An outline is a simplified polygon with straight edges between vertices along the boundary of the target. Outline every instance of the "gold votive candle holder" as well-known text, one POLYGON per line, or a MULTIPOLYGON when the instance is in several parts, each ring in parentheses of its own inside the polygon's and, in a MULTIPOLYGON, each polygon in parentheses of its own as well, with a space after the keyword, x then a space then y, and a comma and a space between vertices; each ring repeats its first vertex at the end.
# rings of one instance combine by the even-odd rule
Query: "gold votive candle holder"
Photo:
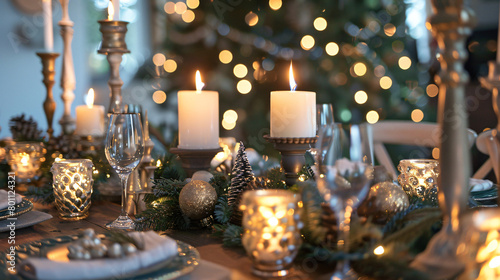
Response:
POLYGON ((69 159, 56 162, 52 166, 51 171, 53 174, 53 190, 55 198, 55 203, 61 218, 67 220, 78 220, 86 218, 89 214, 89 210, 91 203, 91 198, 93 190, 93 180, 92 176, 93 170, 93 164, 91 160, 87 159, 69 159))
POLYGON ((460 276, 459 280, 468 279, 486 280, 495 279, 500 279, 500 209, 490 208, 492 209, 482 209, 466 215, 463 219, 468 226, 464 227, 460 244, 457 250, 457 254, 462 256, 462 260, 465 265, 465 272, 460 276))
POLYGON ((300 229, 304 226, 300 220, 300 196, 289 191, 283 190, 254 190, 244 192, 240 208, 243 212, 243 221, 244 233, 242 239, 243 246, 253 263, 253 267, 252 272, 256 275, 262 277, 274 277, 285 276, 289 274, 289 268, 298 252, 302 241, 300 234, 300 229))
POLYGON ((400 174, 398 177, 398 181, 400 185, 410 198, 417 198, 423 202, 428 202, 434 205, 438 205, 438 200, 437 195, 438 191, 439 161, 430 159, 404 159, 406 160, 401 160, 398 166, 398 170, 400 174))
POLYGON ((43 143, 39 142, 17 142, 8 146, 7 147, 7 159, 9 164, 11 168, 16 174, 16 178, 17 182, 22 183, 28 183, 40 176, 40 165, 44 159, 45 149, 43 143))

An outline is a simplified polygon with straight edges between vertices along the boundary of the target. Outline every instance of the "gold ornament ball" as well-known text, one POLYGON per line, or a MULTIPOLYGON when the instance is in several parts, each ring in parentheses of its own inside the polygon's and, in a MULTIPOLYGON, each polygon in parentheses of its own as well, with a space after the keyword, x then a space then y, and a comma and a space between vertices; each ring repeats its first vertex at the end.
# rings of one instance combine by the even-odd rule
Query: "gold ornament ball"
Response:
POLYGON ((207 182, 199 180, 193 180, 185 185, 182 189, 179 196, 179 205, 183 213, 191 219, 194 220, 200 220, 205 218, 209 216, 214 212, 217 199, 217 194, 214 188, 207 182))
POLYGON ((372 186, 367 197, 358 208, 358 212, 359 216, 372 217, 374 222, 384 224, 395 214, 408 208, 409 204, 409 200, 408 197, 401 187, 391 182, 381 182, 372 186))

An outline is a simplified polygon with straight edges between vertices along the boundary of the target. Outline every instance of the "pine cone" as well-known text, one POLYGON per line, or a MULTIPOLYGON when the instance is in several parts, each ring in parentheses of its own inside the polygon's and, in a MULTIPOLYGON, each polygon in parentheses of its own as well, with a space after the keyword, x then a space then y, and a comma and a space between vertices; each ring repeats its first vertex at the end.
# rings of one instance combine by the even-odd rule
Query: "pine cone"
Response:
POLYGON ((25 115, 24 114, 11 118, 9 122, 10 131, 11 131, 14 141, 41 141, 43 138, 41 130, 38 130, 38 125, 36 121, 31 117, 29 119, 25 119, 25 115))
POLYGON ((74 143, 72 140, 71 136, 67 135, 61 135, 57 137, 52 137, 49 141, 47 146, 47 150, 51 152, 51 153, 58 152, 63 155, 64 159, 71 159, 78 158, 81 156, 80 155, 77 151, 74 143))

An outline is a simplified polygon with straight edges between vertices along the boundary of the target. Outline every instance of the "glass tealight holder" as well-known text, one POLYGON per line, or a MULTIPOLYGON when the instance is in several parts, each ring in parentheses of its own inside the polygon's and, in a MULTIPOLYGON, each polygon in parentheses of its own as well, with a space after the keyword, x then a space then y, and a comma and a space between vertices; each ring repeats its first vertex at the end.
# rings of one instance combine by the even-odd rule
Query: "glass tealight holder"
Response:
POLYGON ((44 156, 45 150, 43 143, 39 142, 17 142, 8 146, 7 147, 7 159, 9 164, 11 168, 16 174, 16 178, 17 182, 22 183, 28 183, 40 176, 40 167, 43 160, 45 160, 44 156))
POLYGON ((91 203, 91 198, 93 190, 93 180, 92 176, 93 170, 93 164, 91 160, 87 159, 68 159, 53 163, 51 170, 53 174, 53 190, 55 198, 55 203, 61 218, 67 220, 78 220, 86 218, 88 216, 91 203))
POLYGON ((481 209, 466 215, 461 219, 467 226, 462 228, 461 241, 457 249, 457 253, 461 258, 465 266, 464 273, 457 279, 474 279, 481 280, 500 279, 500 210, 495 207, 490 209, 481 209))
POLYGON ((300 220, 300 196, 291 192, 284 190, 254 190, 245 192, 242 197, 240 208, 243 212, 243 221, 244 233, 242 239, 243 246, 253 263, 253 273, 258 276, 263 277, 274 277, 285 276, 289 274, 289 269, 297 253, 302 242, 300 234, 300 230, 303 226, 300 220))
POLYGON ((423 202, 429 203, 433 205, 438 205, 438 200, 437 196, 438 190, 439 163, 437 160, 427 159, 404 159, 406 160, 401 160, 398 166, 398 170, 400 174, 398 177, 398 181, 400 185, 410 198, 416 198, 423 202))

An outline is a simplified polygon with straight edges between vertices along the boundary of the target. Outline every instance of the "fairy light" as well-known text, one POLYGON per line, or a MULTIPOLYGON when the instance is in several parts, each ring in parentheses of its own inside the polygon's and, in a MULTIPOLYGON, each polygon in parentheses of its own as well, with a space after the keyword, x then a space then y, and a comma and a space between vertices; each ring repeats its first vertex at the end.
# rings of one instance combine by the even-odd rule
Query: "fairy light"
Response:
POLYGON ((338 54, 339 50, 339 47, 337 43, 333 42, 329 42, 326 46, 325 49, 326 53, 330 56, 334 56, 338 54))
POLYGON ((357 91, 354 96, 355 102, 359 104, 363 104, 367 102, 368 98, 368 96, 366 92, 361 90, 359 91, 357 91))
POLYGON ((392 84, 392 79, 390 77, 386 76, 385 76, 381 78, 379 82, 381 88, 383 89, 387 89, 391 88, 392 84))
POLYGON ((245 17, 245 22, 250 26, 255 26, 258 22, 259 20, 258 15, 252 12, 249 12, 245 17))
POLYGON ((436 97, 438 95, 439 91, 439 89, 437 85, 433 84, 429 84, 426 88, 426 92, 429 97, 436 97))
POLYGON ((185 3, 183 2, 177 2, 175 5, 175 13, 179 14, 180 15, 181 15, 187 11, 187 7, 185 3))
POLYGON ((372 110, 366 114, 366 118, 367 122, 371 124, 375 124, 379 119, 379 115, 376 111, 372 110))
POLYGON ((282 4, 282 0, 270 0, 269 3, 270 8, 273 10, 279 10, 281 8, 282 4))
POLYGON ((193 9, 199 8, 198 7, 200 3, 200 1, 198 0, 187 0, 186 3, 188 8, 193 9))
POLYGON ((314 47, 315 43, 315 42, 314 38, 310 35, 306 35, 304 36, 303 36, 300 42, 301 47, 305 50, 309 50, 314 47))
POLYGON ((226 111, 225 112, 223 115, 223 119, 230 123, 235 122, 237 121, 238 117, 238 115, 236 111, 231 109, 226 111))
POLYGON ((195 19, 195 15, 193 11, 191 10, 187 10, 186 12, 182 14, 182 17, 181 15, 183 21, 187 23, 191 23, 195 19))
POLYGON ((327 26, 327 22, 323 17, 319 17, 314 20, 313 25, 316 30, 321 31, 325 30, 327 26))
POLYGON ((219 59, 222 63, 227 64, 231 62, 233 58, 233 57, 232 53, 228 50, 222 50, 219 54, 219 59))
POLYGON ((153 63, 157 66, 162 66, 166 60, 166 59, 165 55, 161 53, 158 53, 154 55, 152 59, 153 63))
POLYGON ((164 11, 168 14, 174 14, 175 12, 175 3, 170 1, 168 2, 166 2, 164 6, 164 11))
POLYGON ((355 74, 358 76, 364 76, 366 74, 367 70, 367 68, 365 64, 361 62, 359 62, 355 64, 353 69, 355 74))
POLYGON ((398 63, 399 67, 403 70, 405 70, 409 69, 412 63, 410 58, 406 56, 401 56, 403 57, 399 58, 398 63))
POLYGON ((389 36, 387 37, 392 37, 396 32, 396 28, 392 23, 388 23, 384 25, 384 31, 385 35, 389 36))
POLYGON ((176 61, 172 59, 167 59, 163 65, 165 71, 169 73, 173 73, 177 69, 177 65, 176 61))
POLYGON ((159 90, 154 92, 152 97, 154 102, 158 104, 161 104, 165 102, 167 98, 166 93, 163 91, 159 90))
POLYGON ((439 159, 440 153, 440 149, 436 147, 434 149, 433 147, 432 153, 432 157, 435 159, 439 159))
POLYGON ((380 255, 384 254, 385 250, 383 246, 379 246, 374 249, 374 254, 376 255, 380 255))
POLYGON ((374 74, 375 76, 380 78, 384 76, 385 74, 385 67, 381 65, 379 65, 374 68, 374 74))
POLYGON ((243 79, 244 80, 240 80, 237 84, 237 90, 242 94, 247 94, 251 91, 252 87, 252 86, 249 80, 243 79))
POLYGON ((228 122, 224 119, 223 118, 221 125, 222 123, 222 127, 226 130, 231 130, 235 128, 236 124, 236 122, 228 122))
POLYGON ((417 122, 417 123, 422 121, 424 117, 424 115, 423 111, 419 109, 414 109, 411 114, 411 118, 413 122, 417 122))
POLYGON ((233 70, 233 74, 238 78, 243 78, 248 74, 248 70, 246 66, 242 64, 238 64, 234 66, 233 70))

